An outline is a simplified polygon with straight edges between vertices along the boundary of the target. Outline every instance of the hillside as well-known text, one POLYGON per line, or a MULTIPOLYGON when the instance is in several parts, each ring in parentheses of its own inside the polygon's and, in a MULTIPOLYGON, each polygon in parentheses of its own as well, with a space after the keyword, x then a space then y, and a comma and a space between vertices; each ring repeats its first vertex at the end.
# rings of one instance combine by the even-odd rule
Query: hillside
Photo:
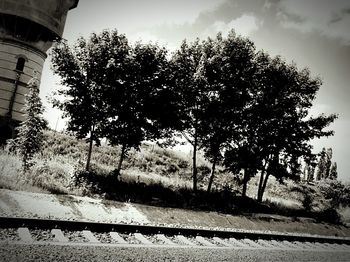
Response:
MULTIPOLYGON (((264 204, 259 204, 255 200, 258 182, 258 177, 253 178, 248 185, 248 198, 240 198, 241 187, 239 179, 231 174, 224 171, 222 167, 218 167, 213 189, 210 195, 206 193, 210 170, 210 164, 200 155, 198 159, 199 181, 199 191, 195 196, 191 189, 191 155, 160 147, 154 144, 143 144, 139 151, 131 150, 126 159, 120 176, 116 177, 112 173, 118 163, 119 149, 104 145, 98 147, 94 145, 92 157, 92 167, 90 172, 83 171, 88 147, 86 142, 65 134, 49 131, 46 134, 46 141, 42 153, 36 156, 36 163, 30 172, 24 176, 21 173, 21 163, 19 157, 4 150, 0 150, 0 188, 36 192, 68 194, 113 200, 125 201, 158 206, 175 207, 218 211, 231 214, 242 213, 270 213, 291 216, 309 216, 332 222, 338 222, 339 218, 336 213, 330 211, 330 200, 321 194, 329 187, 324 181, 313 185, 297 185, 291 181, 286 181, 282 185, 273 179, 270 180, 266 191, 264 204)), ((349 209, 338 209, 343 215, 342 220, 348 222, 349 209)))

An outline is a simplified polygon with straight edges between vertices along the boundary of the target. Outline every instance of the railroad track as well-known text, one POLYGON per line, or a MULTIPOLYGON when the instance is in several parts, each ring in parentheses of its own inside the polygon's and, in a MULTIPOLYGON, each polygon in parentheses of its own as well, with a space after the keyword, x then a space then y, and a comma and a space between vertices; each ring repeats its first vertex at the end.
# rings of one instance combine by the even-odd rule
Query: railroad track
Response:
POLYGON ((22 244, 69 245, 106 245, 154 247, 158 248, 163 247, 218 248, 244 249, 295 250, 315 251, 350 252, 350 238, 285 234, 257 232, 241 232, 222 230, 215 230, 188 228, 179 228, 163 226, 154 226, 87 222, 56 220, 19 218, 0 217, 0 243, 22 244))

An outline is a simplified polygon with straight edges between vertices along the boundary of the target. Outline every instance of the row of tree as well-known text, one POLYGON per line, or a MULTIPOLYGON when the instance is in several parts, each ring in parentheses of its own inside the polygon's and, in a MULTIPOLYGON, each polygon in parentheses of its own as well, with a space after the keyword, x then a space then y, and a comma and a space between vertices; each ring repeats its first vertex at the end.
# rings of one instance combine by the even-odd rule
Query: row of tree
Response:
POLYGON ((328 179, 335 180, 337 180, 338 175, 337 170, 337 164, 336 162, 332 162, 332 157, 333 153, 332 148, 328 148, 328 149, 323 148, 321 152, 319 153, 318 158, 317 160, 310 163, 305 164, 304 169, 304 175, 303 179, 307 181, 316 181, 328 179))
POLYGON ((125 36, 115 31, 104 30, 99 34, 93 33, 88 40, 80 37, 72 48, 66 41, 59 41, 52 49, 52 62, 54 72, 60 76, 64 87, 59 91, 53 104, 63 110, 68 118, 68 130, 73 131, 79 139, 89 137, 90 144, 86 167, 88 171, 93 143, 99 144, 100 139, 105 137, 113 145, 121 145, 121 152, 115 174, 120 174, 122 162, 130 148, 138 148, 144 140, 162 140, 166 145, 177 143, 176 137, 183 136, 193 146, 193 191, 197 191, 197 166, 196 161, 198 150, 202 150, 206 158, 212 165, 211 173, 207 190, 210 192, 215 175, 215 167, 220 163, 235 175, 242 171, 243 196, 246 194, 247 184, 251 177, 259 174, 258 200, 261 202, 269 176, 274 176, 279 180, 286 178, 300 179, 302 160, 309 165, 317 161, 309 141, 315 138, 332 135, 333 131, 323 130, 336 119, 336 115, 309 117, 309 111, 321 84, 320 78, 312 78, 308 69, 299 70, 295 64, 288 64, 280 57, 271 57, 265 52, 257 51, 253 43, 248 39, 238 36, 232 31, 225 38, 219 33, 215 39, 199 40, 190 43, 183 41, 181 47, 172 54, 155 44, 129 44, 125 36))

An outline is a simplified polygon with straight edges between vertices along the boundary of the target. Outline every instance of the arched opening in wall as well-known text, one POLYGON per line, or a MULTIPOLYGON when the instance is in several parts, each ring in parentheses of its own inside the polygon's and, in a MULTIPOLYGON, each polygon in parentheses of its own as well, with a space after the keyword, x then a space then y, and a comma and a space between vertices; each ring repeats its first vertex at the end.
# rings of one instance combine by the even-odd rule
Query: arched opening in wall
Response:
POLYGON ((25 63, 28 61, 27 57, 23 55, 19 55, 15 57, 17 58, 16 68, 15 71, 19 72, 23 72, 25 63))
POLYGON ((17 61, 16 67, 16 71, 18 71, 23 72, 24 68, 24 67, 26 60, 24 57, 19 57, 17 61))

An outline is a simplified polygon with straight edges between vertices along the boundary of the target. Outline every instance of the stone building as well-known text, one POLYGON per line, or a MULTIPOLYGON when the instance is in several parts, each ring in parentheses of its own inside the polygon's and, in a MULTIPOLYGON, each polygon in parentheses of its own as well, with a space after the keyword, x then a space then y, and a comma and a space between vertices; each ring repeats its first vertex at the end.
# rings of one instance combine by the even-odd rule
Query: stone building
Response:
POLYGON ((34 75, 40 80, 44 62, 47 56, 46 52, 51 47, 54 40, 62 36, 68 11, 76 7, 79 0, 0 0, 0 144, 4 143, 6 139, 14 135, 14 128, 19 122, 23 120, 23 114, 24 96, 27 92, 27 83, 34 75))

